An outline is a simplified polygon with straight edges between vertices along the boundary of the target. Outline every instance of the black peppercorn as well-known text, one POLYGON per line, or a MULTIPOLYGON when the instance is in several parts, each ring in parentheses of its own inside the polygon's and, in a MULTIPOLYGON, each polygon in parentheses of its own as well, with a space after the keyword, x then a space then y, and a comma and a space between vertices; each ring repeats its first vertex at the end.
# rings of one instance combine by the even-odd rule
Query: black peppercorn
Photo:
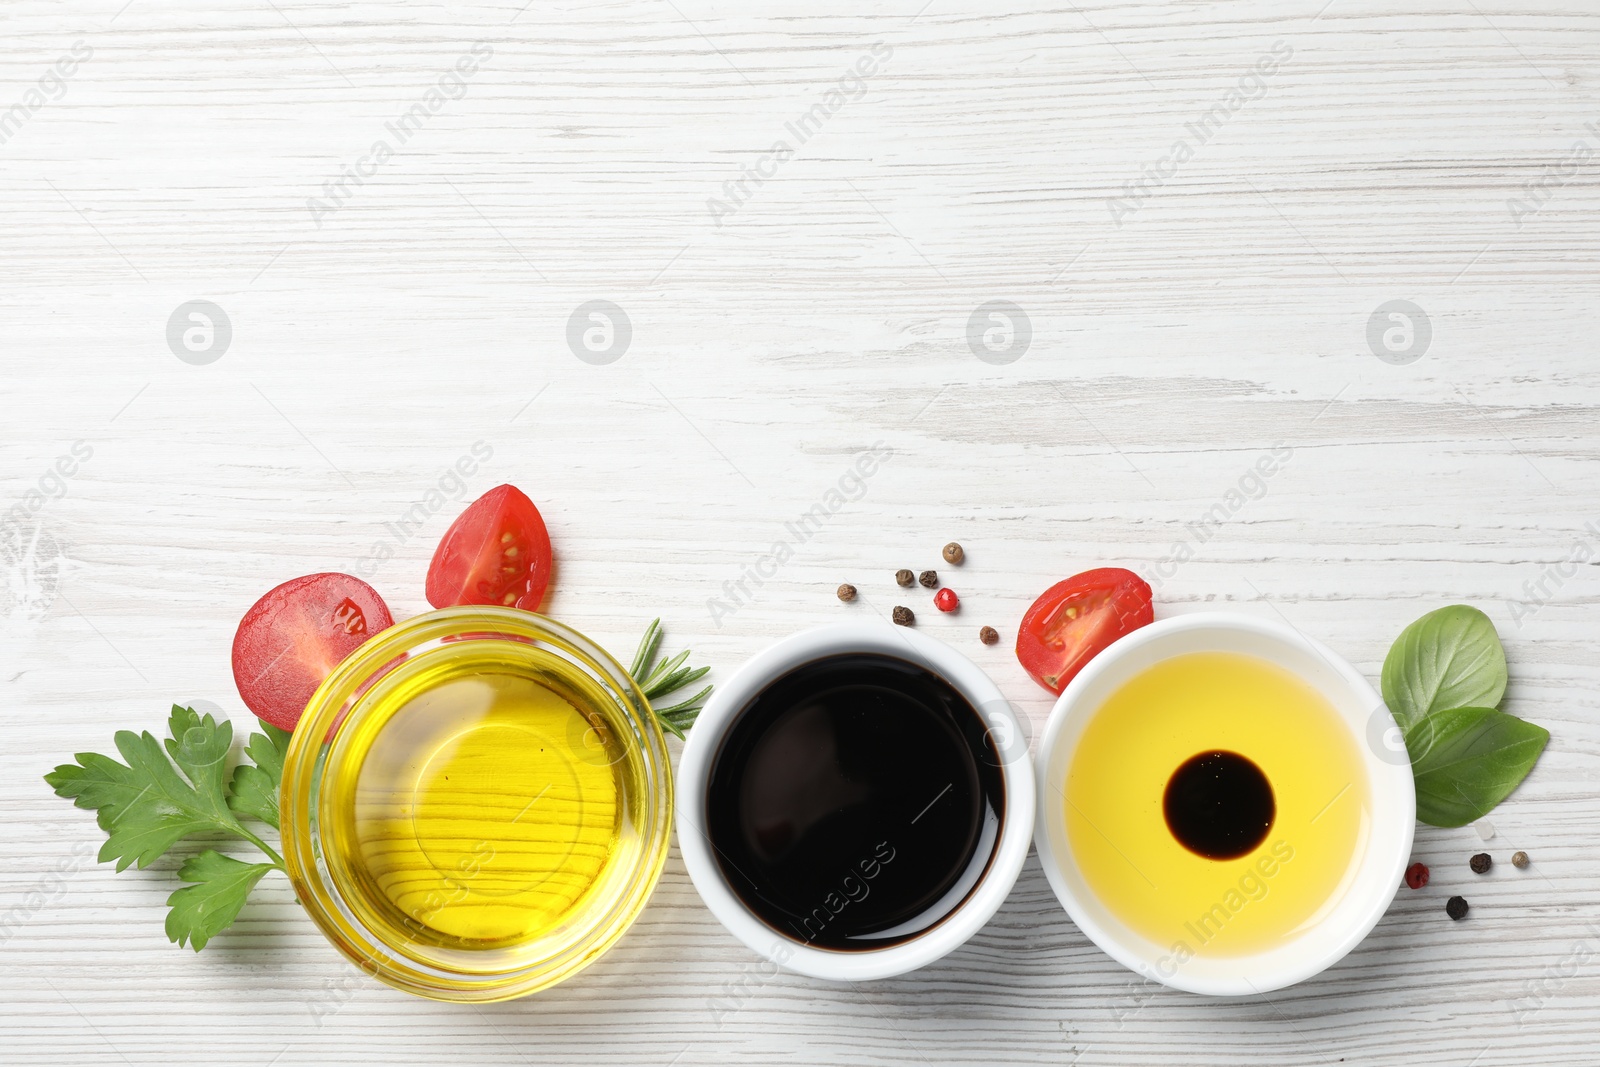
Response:
POLYGON ((902 587, 909 587, 913 584, 915 577, 912 571, 908 569, 901 569, 896 572, 895 577, 897 584, 902 587))
POLYGON ((892 614, 893 622, 898 625, 905 626, 911 626, 914 622, 914 614, 909 608, 902 606, 894 606, 892 614))
POLYGON ((1489 871, 1492 866, 1492 859, 1490 855, 1486 853, 1480 853, 1472 856, 1469 861, 1470 868, 1474 873, 1483 874, 1489 871))
POLYGON ((1470 909, 1466 900, 1460 896, 1453 896, 1447 901, 1446 910, 1450 918, 1454 920, 1459 920, 1465 917, 1470 909))
POLYGON ((938 579, 937 572, 933 570, 925 570, 918 576, 918 580, 922 586, 930 589, 938 586, 938 579))

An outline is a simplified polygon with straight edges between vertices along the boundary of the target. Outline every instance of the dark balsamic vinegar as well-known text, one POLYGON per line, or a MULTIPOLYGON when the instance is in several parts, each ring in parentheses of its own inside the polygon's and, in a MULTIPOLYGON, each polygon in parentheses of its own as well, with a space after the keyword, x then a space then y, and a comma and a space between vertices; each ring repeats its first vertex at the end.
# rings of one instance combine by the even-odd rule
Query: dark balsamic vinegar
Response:
POLYGON ((1235 752, 1215 749, 1189 758, 1175 770, 1164 793, 1163 804, 1167 824, 1177 841, 1192 852, 1210 859, 1234 859, 1254 851, 1265 839, 1275 818, 1275 798, 1268 778, 1253 761, 1235 752))
POLYGON ((713 761, 707 798, 706 829, 722 872, 737 895, 765 923, 790 938, 829 949, 871 949, 901 943, 938 924, 960 901, 933 907, 970 878, 979 847, 991 849, 1004 813, 1003 780, 985 723, 971 703, 941 677, 915 664, 885 655, 852 652, 803 665, 772 682, 740 713, 713 761))

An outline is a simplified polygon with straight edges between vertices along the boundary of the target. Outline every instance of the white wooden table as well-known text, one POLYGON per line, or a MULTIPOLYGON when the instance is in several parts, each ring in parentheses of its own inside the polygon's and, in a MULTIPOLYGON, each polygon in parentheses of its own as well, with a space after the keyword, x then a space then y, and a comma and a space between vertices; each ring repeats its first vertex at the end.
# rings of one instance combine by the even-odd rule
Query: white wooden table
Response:
POLYGON ((1 510, 24 509, 4 540, 0 783, 0 1060, 7 1064, 543 1064, 547 1063, 1592 1064, 1600 1061, 1600 734, 1595 567, 1565 561, 1600 550, 1596 273, 1600 210, 1600 16, 1580 0, 1474 0, 1426 8, 1370 0, 1059 4, 615 2, 9 1, 0 17, 1 510), (1008 651, 1022 609, 1051 581, 1098 563, 1162 569, 1157 616, 1216 608, 1289 620, 1371 673, 1404 623, 1450 601, 1479 604, 1497 621, 1511 656, 1509 710, 1549 726, 1554 739, 1530 780, 1490 819, 1496 836, 1421 828, 1416 848, 1435 886, 1402 894, 1368 941, 1322 977, 1265 998, 1221 1001, 1144 988, 1075 930, 1032 859, 1000 916, 962 951, 912 976, 851 988, 766 972, 702 907, 675 851, 648 911, 616 949, 573 981, 527 1000, 478 1009, 421 1002, 354 978, 273 876, 233 928, 197 958, 161 932, 176 860, 120 876, 84 857, 103 839, 89 815, 50 795, 39 776, 75 751, 107 749, 116 728, 161 728, 172 701, 210 700, 246 727, 227 655, 236 618, 265 588, 305 571, 365 567, 399 615, 420 611, 426 558, 461 503, 440 501, 413 532, 392 527, 478 441, 494 451, 460 498, 514 480, 544 508, 561 561, 550 612, 625 653, 653 614, 721 675, 781 634, 895 604, 894 568, 935 566, 945 540, 967 545, 960 616, 921 610, 920 625, 977 658, 1040 727, 1050 704, 1008 651), (893 458, 731 613, 710 608, 877 441, 893 458), (232 335, 173 332, 167 320, 194 299, 222 308, 232 335), (1260 455, 1281 444, 1293 455, 1253 498, 1229 498, 1260 455), (596 299, 622 308, 607 321, 569 318, 596 299), (1190 524, 1221 502, 1228 517, 1202 538, 1190 524), (1487 878, 1466 869, 1481 847, 1502 861, 1487 878), (1454 891, 1473 902, 1467 922, 1442 913, 1454 891), (866 595, 847 609, 832 594, 848 579, 866 595), (986 622, 1007 638, 991 650, 974 639, 986 622))

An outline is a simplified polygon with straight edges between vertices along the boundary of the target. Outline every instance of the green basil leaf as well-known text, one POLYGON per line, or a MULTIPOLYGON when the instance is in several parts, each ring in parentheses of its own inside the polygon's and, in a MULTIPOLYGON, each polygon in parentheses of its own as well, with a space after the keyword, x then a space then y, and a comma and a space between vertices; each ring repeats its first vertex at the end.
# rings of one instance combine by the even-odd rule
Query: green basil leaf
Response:
POLYGON ((1488 707, 1464 707, 1432 712, 1404 727, 1404 737, 1412 760, 1419 820, 1434 826, 1459 827, 1484 816, 1516 788, 1531 770, 1550 738, 1547 729, 1488 707))
POLYGON ((1463 708, 1495 708, 1501 702, 1507 682, 1505 653, 1491 621, 1481 610, 1465 605, 1453 605, 1428 613, 1405 629, 1393 645, 1383 665, 1381 683, 1384 700, 1403 730, 1434 711, 1463 708))

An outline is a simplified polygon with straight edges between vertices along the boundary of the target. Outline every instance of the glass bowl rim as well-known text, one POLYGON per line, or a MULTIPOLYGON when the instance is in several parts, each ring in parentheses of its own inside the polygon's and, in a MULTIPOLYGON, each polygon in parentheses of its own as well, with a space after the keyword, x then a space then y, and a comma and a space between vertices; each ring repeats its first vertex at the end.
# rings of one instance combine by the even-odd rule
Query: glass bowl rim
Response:
POLYGON ((622 936, 645 906, 663 870, 669 844, 674 806, 672 769, 662 729, 638 684, 609 652, 575 629, 532 611, 496 606, 461 605, 422 613, 377 633, 348 656, 315 691, 292 737, 285 757, 280 798, 283 853, 296 896, 327 939, 364 973, 403 991, 436 1000, 480 1003, 517 998, 558 983, 594 961, 622 936), (384 676, 402 654, 442 645, 447 637, 509 640, 536 644, 578 664, 612 697, 630 729, 614 731, 625 752, 639 760, 644 781, 643 814, 634 827, 642 845, 622 890, 600 916, 580 929, 555 954, 510 971, 488 974, 455 971, 414 960, 355 918, 328 875, 316 823, 322 764, 339 731, 349 725, 348 713, 371 682, 384 676))

